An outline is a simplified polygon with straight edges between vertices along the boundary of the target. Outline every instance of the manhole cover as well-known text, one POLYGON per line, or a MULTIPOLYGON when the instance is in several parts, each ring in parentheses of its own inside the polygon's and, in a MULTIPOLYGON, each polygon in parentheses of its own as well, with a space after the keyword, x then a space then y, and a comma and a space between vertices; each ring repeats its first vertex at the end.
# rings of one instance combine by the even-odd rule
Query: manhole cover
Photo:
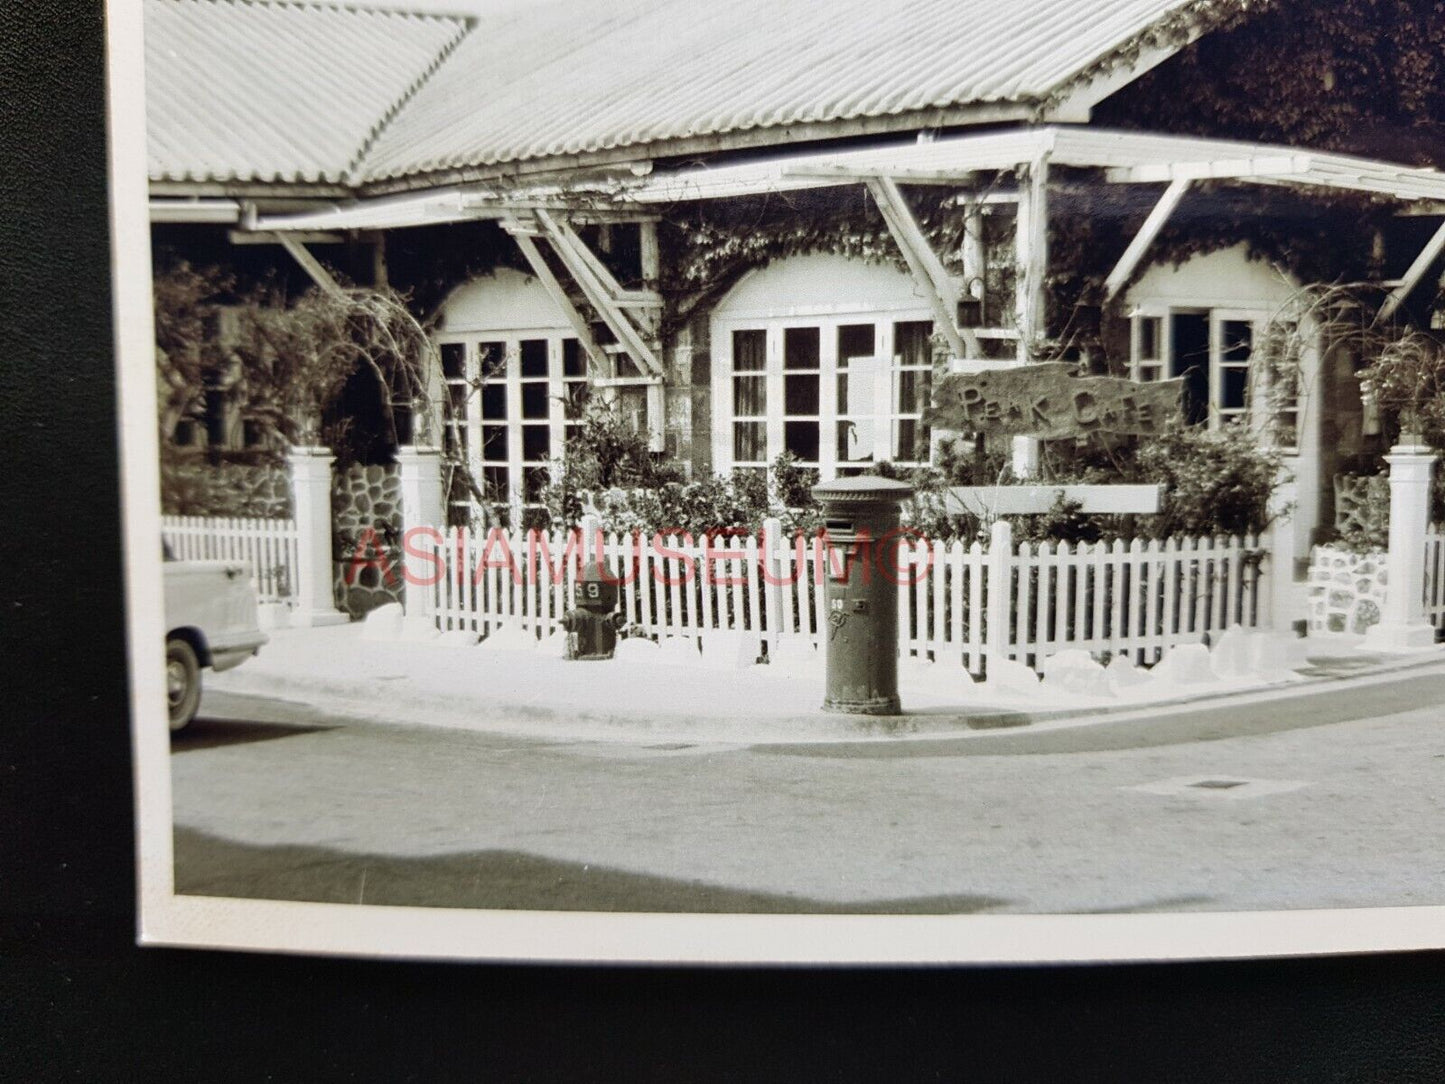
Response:
POLYGON ((1172 778, 1139 785, 1123 787, 1118 789, 1168 797, 1187 797, 1233 800, 1242 800, 1286 793, 1308 786, 1308 781, 1210 776, 1190 776, 1172 778))

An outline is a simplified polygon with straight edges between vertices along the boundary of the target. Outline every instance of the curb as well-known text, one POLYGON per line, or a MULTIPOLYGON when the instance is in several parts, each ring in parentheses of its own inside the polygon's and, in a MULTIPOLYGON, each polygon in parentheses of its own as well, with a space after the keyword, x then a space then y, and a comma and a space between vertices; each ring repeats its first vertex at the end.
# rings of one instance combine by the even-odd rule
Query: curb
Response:
MULTIPOLYGON (((540 702, 490 701, 412 691, 396 725, 459 728, 446 720, 418 721, 417 712, 431 710, 450 718, 488 716, 540 723, 562 720, 611 732, 611 740, 648 737, 648 730, 717 730, 697 741, 751 745, 899 741, 1011 733, 1042 724, 1086 726, 1144 714, 1173 714, 1185 709, 1198 710, 1260 696, 1267 701, 1312 694, 1322 686, 1380 681, 1398 673, 1404 675, 1445 662, 1438 652, 1422 657, 1407 657, 1354 673, 1299 675, 1297 680, 1180 695, 1166 700, 1039 709, 986 707, 975 712, 934 709, 899 716, 835 715, 819 712, 815 715, 692 716, 683 711, 666 715, 574 709, 540 702), (750 733, 730 737, 723 732, 730 724, 743 726, 750 733), (756 730, 777 728, 778 733, 758 737, 756 730)), ((368 690, 330 680, 269 673, 250 679, 242 667, 213 684, 218 691, 235 695, 270 696, 315 704, 320 709, 375 718, 378 707, 386 702, 368 690)), ((531 733, 532 737, 564 736, 531 733)))

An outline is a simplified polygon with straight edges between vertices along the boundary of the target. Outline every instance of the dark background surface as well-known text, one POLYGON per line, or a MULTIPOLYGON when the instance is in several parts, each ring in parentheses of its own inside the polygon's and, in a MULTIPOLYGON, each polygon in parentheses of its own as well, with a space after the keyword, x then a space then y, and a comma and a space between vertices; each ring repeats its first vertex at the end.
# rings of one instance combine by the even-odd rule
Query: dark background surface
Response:
POLYGON ((792 1079, 1441 1079, 1445 960, 1441 954, 1284 962, 1056 969, 895 971, 719 971, 423 965, 134 948, 132 802, 126 709, 105 188, 102 11, 84 0, 30 0, 0 5, 0 343, 0 407, 4 496, 4 701, 0 737, 0 1079, 124 1079, 143 1069, 189 1078, 254 1080, 607 1077, 669 1079, 759 1075, 766 1067, 792 1079))

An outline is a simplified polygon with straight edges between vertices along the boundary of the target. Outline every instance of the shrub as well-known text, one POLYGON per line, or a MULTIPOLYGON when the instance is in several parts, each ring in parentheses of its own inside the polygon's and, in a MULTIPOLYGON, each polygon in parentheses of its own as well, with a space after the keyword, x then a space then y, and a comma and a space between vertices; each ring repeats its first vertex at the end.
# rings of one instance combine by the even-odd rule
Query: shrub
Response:
POLYGON ((1242 426, 1226 426, 1217 430, 1180 425, 1151 441, 1141 443, 1138 453, 1141 480, 1161 483, 1165 486, 1160 514, 1142 518, 1140 523, 1152 537, 1259 534, 1270 522, 1269 498, 1280 476, 1281 456, 1276 450, 1260 447, 1252 433, 1242 426))

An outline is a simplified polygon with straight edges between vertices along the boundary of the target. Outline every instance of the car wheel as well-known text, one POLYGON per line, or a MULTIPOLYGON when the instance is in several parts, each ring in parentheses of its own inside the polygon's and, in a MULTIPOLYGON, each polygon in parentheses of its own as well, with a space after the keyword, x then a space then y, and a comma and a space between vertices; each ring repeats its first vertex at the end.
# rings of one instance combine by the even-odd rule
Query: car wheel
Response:
POLYGON ((180 730, 192 721, 198 709, 201 695, 201 679, 199 662, 193 648, 184 639, 169 639, 167 643, 166 660, 166 688, 171 731, 180 730))

